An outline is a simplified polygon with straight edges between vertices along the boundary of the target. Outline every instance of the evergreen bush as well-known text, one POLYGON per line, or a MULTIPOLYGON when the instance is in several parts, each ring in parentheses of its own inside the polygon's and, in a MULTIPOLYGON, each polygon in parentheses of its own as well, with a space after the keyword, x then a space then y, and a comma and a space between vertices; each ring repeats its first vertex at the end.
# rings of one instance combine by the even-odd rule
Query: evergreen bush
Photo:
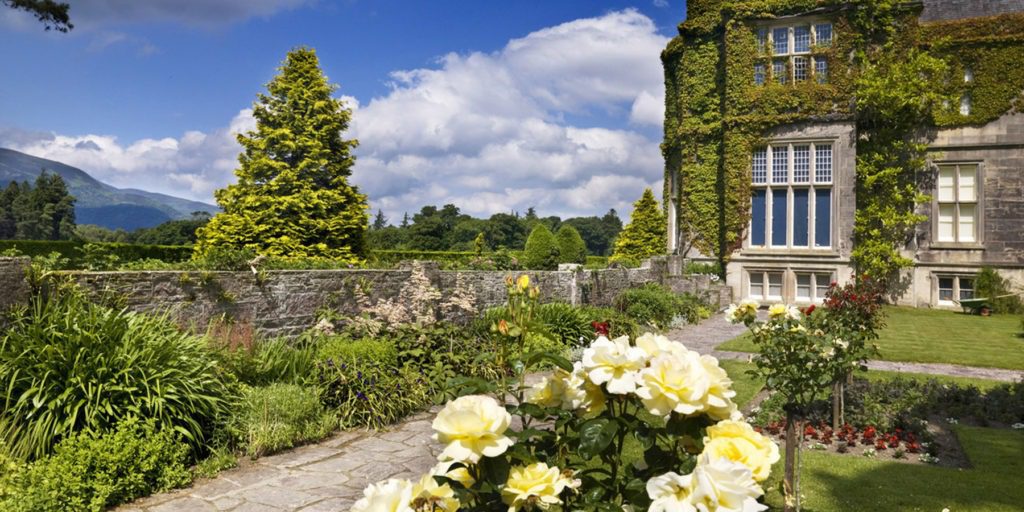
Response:
POLYGON ((570 263, 585 264, 587 261, 587 255, 586 244, 577 230, 568 224, 563 224, 558 230, 556 237, 559 250, 559 263, 570 263))
POLYGON ((531 232, 527 240, 524 252, 524 263, 526 268, 533 270, 556 270, 559 262, 559 247, 556 239, 547 226, 539 223, 534 228, 531 232))
POLYGON ((1019 314, 1024 312, 1024 306, 1019 295, 1013 295, 1010 284, 996 269, 987 266, 981 268, 975 277, 975 297, 988 298, 993 312, 1001 314, 1019 314))
POLYGON ((654 256, 667 254, 667 219, 649 187, 644 191, 640 199, 634 203, 634 208, 630 221, 619 234, 615 242, 612 261, 640 261, 654 256))

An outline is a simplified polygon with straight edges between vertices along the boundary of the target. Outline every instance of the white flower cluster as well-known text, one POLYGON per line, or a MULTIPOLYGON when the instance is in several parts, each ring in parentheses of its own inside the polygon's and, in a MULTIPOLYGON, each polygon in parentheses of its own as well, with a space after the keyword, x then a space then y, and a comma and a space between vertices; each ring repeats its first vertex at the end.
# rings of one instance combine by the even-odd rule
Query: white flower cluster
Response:
POLYGON ((591 412, 599 411, 604 408, 605 399, 601 386, 611 395, 636 395, 651 414, 666 417, 674 412, 686 416, 704 414, 716 420, 741 418, 733 399, 735 393, 731 388, 731 381, 714 357, 690 351, 686 347, 663 336, 647 333, 637 338, 634 347, 626 336, 612 339, 601 336, 585 350, 581 362, 576 363, 573 372, 557 371, 534 386, 527 394, 528 401, 539 405, 591 412))
POLYGON ((725 458, 711 458, 703 454, 698 460, 698 464, 690 475, 682 475, 672 472, 650 479, 646 485, 647 494, 652 500, 649 512, 756 512, 766 510, 768 506, 758 503, 757 499, 763 494, 763 490, 755 481, 749 469, 742 464, 725 458))

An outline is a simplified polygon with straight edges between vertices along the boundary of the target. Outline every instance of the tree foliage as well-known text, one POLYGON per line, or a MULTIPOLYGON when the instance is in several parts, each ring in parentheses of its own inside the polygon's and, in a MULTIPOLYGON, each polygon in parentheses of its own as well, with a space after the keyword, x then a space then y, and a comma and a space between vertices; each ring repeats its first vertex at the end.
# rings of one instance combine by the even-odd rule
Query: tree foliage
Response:
POLYGON ((66 33, 75 27, 70 21, 69 10, 69 4, 64 2, 59 2, 52 0, 2 0, 2 5, 18 10, 23 10, 33 15, 38 20, 44 24, 44 29, 48 31, 52 29, 57 31, 66 33))
POLYGON ((259 94, 253 109, 257 129, 237 136, 244 152, 239 156, 240 167, 234 171, 239 181, 215 192, 216 200, 223 210, 199 231, 196 247, 200 256, 218 247, 229 247, 252 250, 259 254, 282 257, 326 258, 336 260, 358 260, 366 251, 365 235, 368 223, 366 197, 347 182, 356 158, 351 154, 358 141, 341 138, 351 119, 351 111, 342 101, 331 96, 336 89, 322 73, 314 49, 298 48, 289 52, 279 72, 267 86, 268 94, 259 94))
POLYGON ((70 194, 64 181, 59 175, 45 172, 45 169, 36 179, 35 184, 11 182, 0 194, 0 239, 43 240, 66 240, 74 237, 75 225, 74 197, 70 194))
POLYGON ((582 264, 586 262, 587 251, 585 243, 577 230, 570 225, 563 225, 558 230, 556 237, 559 250, 559 263, 575 263, 582 264))
POLYGON ((539 270, 556 270, 559 262, 559 248, 558 243, 555 237, 545 224, 539 222, 531 232, 525 246, 524 257, 524 263, 527 268, 539 270))
POLYGON ((625 260, 639 261, 653 256, 666 254, 667 250, 667 219, 649 187, 635 204, 630 223, 625 226, 615 242, 615 247, 613 259, 621 261, 625 260))

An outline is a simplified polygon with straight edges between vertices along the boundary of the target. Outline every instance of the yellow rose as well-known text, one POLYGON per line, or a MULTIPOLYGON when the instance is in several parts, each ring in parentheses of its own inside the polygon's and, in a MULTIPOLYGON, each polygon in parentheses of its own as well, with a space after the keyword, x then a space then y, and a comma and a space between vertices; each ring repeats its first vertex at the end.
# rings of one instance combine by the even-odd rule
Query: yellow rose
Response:
POLYGON ((636 389, 637 372, 644 367, 646 360, 646 353, 641 349, 630 345, 628 337, 624 336, 611 340, 602 336, 596 340, 584 352, 582 358, 583 367, 590 381, 597 385, 605 384, 608 392, 614 394, 626 394, 633 393, 636 389))
POLYGON ((389 480, 370 485, 364 491, 364 497, 357 501, 351 508, 351 512, 414 512, 411 505, 413 488, 412 482, 402 479, 389 479, 389 480))
POLYGON ((436 432, 433 439, 446 445, 440 457, 443 460, 451 460, 467 463, 477 463, 483 457, 495 457, 505 452, 514 442, 503 433, 508 429, 511 422, 511 416, 494 398, 481 395, 471 395, 458 398, 448 403, 438 414, 431 426, 436 432))
POLYGON ((502 490, 502 498, 505 504, 509 505, 508 512, 514 512, 520 509, 559 510, 562 501, 559 496, 571 482, 565 478, 557 467, 549 467, 546 463, 538 462, 525 467, 519 466, 512 468, 505 486, 502 490))
POLYGON ((650 413, 658 416, 667 417, 673 412, 685 415, 695 414, 704 408, 704 399, 709 387, 708 376, 697 353, 688 351, 684 354, 678 355, 667 352, 651 360, 650 366, 640 371, 636 394, 650 413))
POLYGON ((780 456, 778 446, 769 438, 757 432, 747 422, 725 420, 707 428, 707 435, 704 439, 704 449, 702 453, 712 459, 723 458, 738 462, 746 466, 752 473, 756 481, 764 481, 769 476, 772 465, 779 460, 780 456))
POLYGON ((466 467, 451 468, 457 461, 444 461, 439 463, 431 470, 430 474, 434 476, 443 476, 460 483, 465 487, 468 488, 475 484, 476 480, 470 473, 466 467))
POLYGON ((539 382, 527 390, 525 398, 527 402, 546 407, 561 407, 565 393, 566 393, 568 373, 560 369, 556 369, 553 375, 549 377, 545 377, 539 382))
POLYGON ((427 474, 422 477, 419 482, 413 485, 412 494, 412 498, 413 508, 417 510, 425 510, 449 512, 459 511, 460 503, 453 490, 447 483, 443 485, 439 485, 432 474, 427 474))
POLYGON ((714 420, 739 419, 740 414, 735 403, 731 400, 737 393, 730 388, 732 383, 724 369, 719 366, 717 359, 709 355, 701 355, 700 360, 708 379, 708 386, 707 391, 703 398, 704 406, 703 411, 714 420))
POLYGON ((516 283, 520 291, 526 291, 529 286, 530 280, 527 274, 523 274, 518 278, 516 283))
POLYGON ((768 312, 769 317, 773 319, 781 318, 787 315, 788 309, 786 305, 781 303, 777 303, 769 307, 768 312))

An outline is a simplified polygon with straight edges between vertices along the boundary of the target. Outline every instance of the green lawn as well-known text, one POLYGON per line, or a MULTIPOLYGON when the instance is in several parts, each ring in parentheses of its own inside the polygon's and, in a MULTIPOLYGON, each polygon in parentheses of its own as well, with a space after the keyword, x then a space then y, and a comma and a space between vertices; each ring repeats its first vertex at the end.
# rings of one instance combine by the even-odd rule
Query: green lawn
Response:
MULTIPOLYGON (((973 466, 963 470, 924 465, 917 465, 808 451, 804 451, 802 478, 802 493, 805 497, 804 510, 808 512, 857 511, 888 512, 917 511, 938 512, 947 507, 952 512, 985 512, 1020 511, 1024 502, 1024 488, 1021 484, 1021 475, 1024 470, 1024 432, 973 427, 959 426, 955 429, 973 466)), ((772 510, 782 510, 782 499, 778 484, 782 477, 783 465, 781 460, 773 469, 773 474, 765 486, 772 510)))
MULTIPOLYGON (((899 307, 886 307, 886 326, 880 333, 878 343, 881 353, 880 359, 894 361, 944 363, 1013 369, 1024 369, 1024 338, 1019 337, 1021 317, 1013 315, 999 315, 984 317, 949 311, 899 307)), ((719 345, 720 350, 757 352, 748 334, 719 345)))

